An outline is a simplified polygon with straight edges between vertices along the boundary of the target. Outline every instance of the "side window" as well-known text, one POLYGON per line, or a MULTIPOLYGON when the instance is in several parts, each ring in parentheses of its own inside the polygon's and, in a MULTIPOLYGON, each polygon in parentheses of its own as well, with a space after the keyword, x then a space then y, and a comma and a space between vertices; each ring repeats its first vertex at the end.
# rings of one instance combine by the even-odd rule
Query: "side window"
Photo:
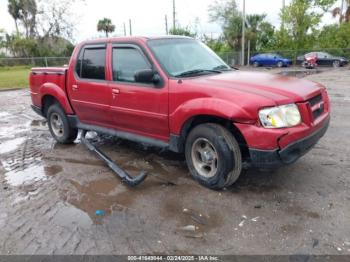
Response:
POLYGON ((104 48, 85 48, 80 54, 78 59, 77 62, 76 71, 77 75, 81 78, 92 79, 104 80, 105 78, 105 65, 106 49, 104 48))
POLYGON ((319 58, 323 59, 327 57, 328 56, 324 53, 320 52, 318 54, 318 58, 319 58))
POLYGON ((78 57, 76 64, 75 71, 78 76, 81 77, 81 68, 83 56, 84 50, 81 50, 78 57))
POLYGON ((113 50, 113 55, 112 59, 113 63, 113 81, 131 82, 135 82, 134 76, 136 71, 147 69, 152 69, 150 64, 143 55, 140 50, 130 47, 114 47, 113 50))

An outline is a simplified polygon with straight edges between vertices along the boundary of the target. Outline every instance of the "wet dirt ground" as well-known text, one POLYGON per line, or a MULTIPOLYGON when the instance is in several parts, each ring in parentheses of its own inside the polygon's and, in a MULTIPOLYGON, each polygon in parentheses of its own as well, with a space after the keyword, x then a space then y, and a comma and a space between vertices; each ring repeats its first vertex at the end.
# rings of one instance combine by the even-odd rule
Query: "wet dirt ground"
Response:
POLYGON ((45 120, 33 113, 30 107, 30 98, 27 90, 4 92, 0 94, 0 254, 246 254, 350 254, 350 71, 339 69, 308 76, 308 78, 325 84, 328 88, 332 103, 332 121, 328 133, 311 152, 294 164, 271 173, 252 171, 245 172, 233 187, 222 191, 213 191, 202 187, 192 180, 186 167, 183 156, 106 136, 97 136, 91 132, 90 138, 131 174, 135 175, 141 170, 146 170, 151 174, 145 182, 136 188, 131 189, 121 183, 105 165, 77 141, 74 145, 65 146, 57 144, 50 135, 45 120), (101 216, 95 215, 98 210, 105 213, 101 216))

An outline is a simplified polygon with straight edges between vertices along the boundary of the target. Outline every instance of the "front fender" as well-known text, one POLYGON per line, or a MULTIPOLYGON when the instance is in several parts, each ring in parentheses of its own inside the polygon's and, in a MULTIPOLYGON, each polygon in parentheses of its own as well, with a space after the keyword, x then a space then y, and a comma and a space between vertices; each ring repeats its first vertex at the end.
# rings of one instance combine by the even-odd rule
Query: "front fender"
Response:
POLYGON ((218 117, 230 120, 234 122, 247 123, 255 123, 257 120, 252 117, 253 113, 228 101, 221 99, 209 97, 210 98, 201 98, 190 100, 185 102, 179 106, 171 113, 169 117, 170 123, 170 129, 171 133, 176 135, 180 134, 182 128, 186 121, 196 116, 203 115, 218 117))
POLYGON ((70 104, 67 96, 64 90, 59 86, 53 83, 45 83, 40 87, 40 91, 39 94, 41 95, 41 99, 39 100, 43 101, 43 98, 46 96, 52 96, 59 102, 66 114, 74 114, 74 110, 72 108, 70 104))

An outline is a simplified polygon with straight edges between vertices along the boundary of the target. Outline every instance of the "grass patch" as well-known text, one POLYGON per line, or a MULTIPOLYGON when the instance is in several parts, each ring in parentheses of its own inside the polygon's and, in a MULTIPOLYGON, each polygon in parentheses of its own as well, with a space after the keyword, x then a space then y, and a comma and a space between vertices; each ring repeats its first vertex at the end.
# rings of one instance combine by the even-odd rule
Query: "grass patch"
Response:
POLYGON ((0 90, 2 89, 21 88, 25 88, 29 86, 29 77, 30 67, 22 66, 15 66, 11 67, 0 67, 0 90))

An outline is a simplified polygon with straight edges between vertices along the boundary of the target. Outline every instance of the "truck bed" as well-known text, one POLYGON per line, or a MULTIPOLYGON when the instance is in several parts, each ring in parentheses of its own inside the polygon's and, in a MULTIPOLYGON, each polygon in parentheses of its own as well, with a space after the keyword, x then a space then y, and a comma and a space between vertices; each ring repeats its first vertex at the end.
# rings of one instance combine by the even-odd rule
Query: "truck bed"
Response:
POLYGON ((30 91, 32 99, 33 105, 40 108, 42 107, 42 94, 41 89, 46 88, 57 88, 57 86, 65 92, 66 79, 67 69, 69 68, 63 67, 44 67, 40 68, 38 67, 36 68, 32 68, 29 79, 30 87, 30 91))

